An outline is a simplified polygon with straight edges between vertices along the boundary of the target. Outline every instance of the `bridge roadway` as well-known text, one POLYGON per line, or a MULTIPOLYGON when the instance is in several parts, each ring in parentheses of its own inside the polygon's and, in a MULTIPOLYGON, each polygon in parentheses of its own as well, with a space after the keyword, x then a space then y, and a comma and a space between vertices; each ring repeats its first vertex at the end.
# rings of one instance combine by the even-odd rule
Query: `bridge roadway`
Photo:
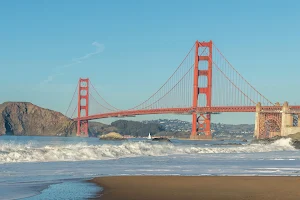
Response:
MULTIPOLYGON (((235 112, 256 112, 256 106, 215 106, 213 107, 200 107, 194 108, 190 107, 184 108, 162 108, 154 109, 132 110, 123 110, 112 112, 106 113, 87 116, 78 118, 74 118, 73 120, 78 121, 78 120, 83 121, 89 120, 106 118, 119 117, 127 117, 139 115, 162 114, 190 114, 194 112, 201 113, 212 113, 235 112)), ((262 106, 262 111, 260 112, 278 112, 278 113, 282 112, 282 106, 262 106)), ((298 106, 289 106, 291 113, 300 113, 300 106, 296 105, 298 106)))

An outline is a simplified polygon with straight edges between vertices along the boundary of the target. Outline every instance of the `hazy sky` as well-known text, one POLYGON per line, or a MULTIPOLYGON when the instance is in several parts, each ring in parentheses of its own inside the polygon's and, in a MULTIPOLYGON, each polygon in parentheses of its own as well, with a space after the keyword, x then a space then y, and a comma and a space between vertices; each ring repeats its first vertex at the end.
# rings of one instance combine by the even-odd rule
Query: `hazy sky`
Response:
MULTIPOLYGON (((300 1, 254 1, 206 1, 160 1, 91 1, 65 1, 61 0, 43 1, 23 1, 11 0, 1 2, 0 9, 0 64, 1 68, 0 77, 0 102, 11 101, 30 101, 35 104, 65 113, 71 99, 79 77, 89 77, 98 90, 109 102, 117 107, 126 109, 139 103, 147 98, 160 87, 176 68, 196 40, 204 41, 211 39, 240 73, 263 94, 274 102, 279 101, 287 101, 300 104, 300 96, 299 91, 300 77, 300 1)), ((228 115, 222 114, 213 118, 214 122, 235 123, 254 123, 253 115, 244 115, 240 114, 228 115)), ((136 119, 156 119, 162 116, 147 116, 136 119)), ((182 119, 190 120, 191 116, 187 116, 182 119)))

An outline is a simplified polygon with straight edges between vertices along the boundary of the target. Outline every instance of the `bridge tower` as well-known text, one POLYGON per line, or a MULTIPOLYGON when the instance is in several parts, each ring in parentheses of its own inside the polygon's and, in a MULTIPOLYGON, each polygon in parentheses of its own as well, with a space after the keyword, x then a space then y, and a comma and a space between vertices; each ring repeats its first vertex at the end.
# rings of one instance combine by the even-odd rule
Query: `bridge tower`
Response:
POLYGON ((83 116, 88 116, 89 114, 89 80, 88 78, 84 79, 80 78, 79 80, 78 91, 78 112, 77 131, 77 136, 86 137, 88 137, 88 121, 86 120, 81 121, 80 118, 83 116))
MULTIPOLYGON (((198 106, 198 100, 200 94, 204 94, 206 97, 206 107, 211 107, 212 99, 212 41, 206 42, 202 42, 196 41, 195 46, 194 70, 193 96, 193 101, 192 103, 193 109, 196 110, 198 106), (199 76, 201 79, 201 76, 207 76, 207 83, 206 87, 199 87, 199 76), (199 48, 208 48, 208 55, 199 56, 199 48), (199 62, 207 62, 207 69, 203 70, 199 70, 199 62)), ((212 138, 210 126, 211 126, 211 113, 198 113, 195 111, 192 114, 192 132, 190 138, 193 139, 210 139, 212 138), (203 134, 198 135, 198 133, 205 133, 203 134)))

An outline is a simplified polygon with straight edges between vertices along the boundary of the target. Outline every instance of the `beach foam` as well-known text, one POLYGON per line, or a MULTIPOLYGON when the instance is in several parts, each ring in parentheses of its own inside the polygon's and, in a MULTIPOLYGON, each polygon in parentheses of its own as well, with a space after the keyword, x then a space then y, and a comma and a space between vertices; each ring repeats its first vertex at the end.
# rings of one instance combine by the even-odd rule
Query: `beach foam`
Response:
POLYGON ((99 160, 112 159, 141 156, 160 156, 176 154, 207 154, 230 153, 250 153, 261 152, 284 151, 294 151, 295 149, 291 144, 291 139, 280 139, 268 145, 264 144, 255 144, 239 146, 219 147, 212 147, 182 146, 164 143, 155 144, 147 142, 125 142, 119 145, 108 144, 98 145, 89 145, 85 143, 79 143, 72 145, 49 145, 41 147, 36 147, 30 143, 24 144, 18 144, 11 142, 5 142, 0 144, 0 163, 25 162, 42 162, 65 161, 99 160))

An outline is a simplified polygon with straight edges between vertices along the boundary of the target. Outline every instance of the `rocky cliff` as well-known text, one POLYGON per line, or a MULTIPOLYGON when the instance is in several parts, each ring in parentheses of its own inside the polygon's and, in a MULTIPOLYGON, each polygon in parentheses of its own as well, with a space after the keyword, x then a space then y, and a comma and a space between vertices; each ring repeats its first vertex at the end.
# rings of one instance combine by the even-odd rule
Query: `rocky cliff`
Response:
POLYGON ((76 127, 74 121, 68 118, 62 114, 58 112, 47 109, 42 108, 31 103, 25 102, 6 102, 0 105, 0 134, 23 135, 47 135, 52 136, 56 135, 63 136, 70 136, 76 134, 76 127))
MULTIPOLYGON (((76 122, 69 118, 63 115, 62 113, 40 107, 28 102, 6 102, 0 105, 0 135, 6 134, 11 135, 25 135, 48 136, 76 136, 76 122)), ((117 130, 115 127, 97 122, 89 122, 89 135, 95 137, 99 135, 105 134, 117 130)))

